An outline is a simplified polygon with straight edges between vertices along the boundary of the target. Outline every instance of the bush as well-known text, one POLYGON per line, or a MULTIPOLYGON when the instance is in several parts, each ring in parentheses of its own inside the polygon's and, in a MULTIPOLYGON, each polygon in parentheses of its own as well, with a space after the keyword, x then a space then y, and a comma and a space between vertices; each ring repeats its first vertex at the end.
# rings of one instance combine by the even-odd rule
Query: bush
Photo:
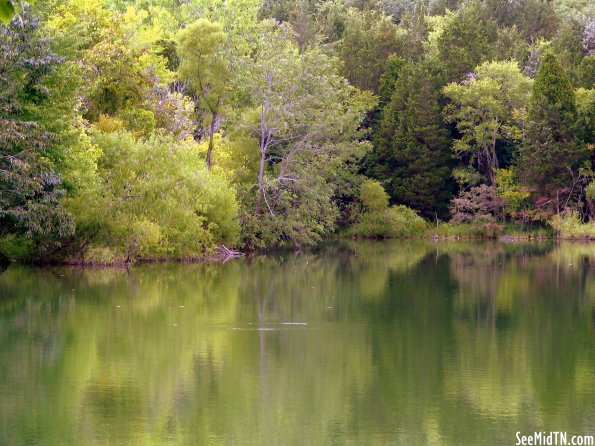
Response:
POLYGON ((419 216, 411 209, 405 206, 400 205, 387 208, 381 211, 364 213, 359 222, 353 225, 348 231, 348 235, 356 237, 391 238, 402 238, 419 236, 429 229, 429 223, 419 216))
POLYGON ((505 203, 499 196, 495 187, 482 184, 482 185, 470 188, 468 191, 463 191, 455 198, 451 202, 451 210, 452 220, 456 223, 466 223, 481 224, 489 222, 494 222, 502 211, 505 203))
POLYGON ((136 137, 147 136, 154 132, 156 121, 152 111, 141 109, 132 108, 130 109, 126 109, 120 113, 120 117, 125 124, 127 129, 136 137))
POLYGON ((582 221, 577 211, 567 211, 562 213, 555 215, 549 220, 549 224, 555 231, 558 237, 566 239, 595 239, 595 224, 589 222, 585 223, 582 221))
POLYGON ((461 223, 457 224, 449 223, 441 223, 437 228, 433 229, 432 234, 441 238, 483 239, 493 239, 503 234, 504 226, 493 222, 486 222, 482 223, 461 223))
POLYGON ((365 209, 370 212, 381 212, 387 208, 389 203, 388 196, 381 184, 377 181, 371 179, 367 179, 362 184, 359 198, 365 209))
POLYGON ((155 135, 146 140, 136 140, 131 133, 124 131, 105 133, 96 130, 92 135, 93 142, 103 153, 98 163, 97 181, 95 187, 85 191, 69 201, 69 208, 77 220, 80 238, 86 240, 86 245, 94 247, 82 257, 93 263, 111 263, 122 257, 126 260, 142 257, 193 257, 202 255, 220 244, 235 245, 239 230, 235 192, 224 178, 207 171, 197 144, 190 140, 181 141, 174 136, 155 135))

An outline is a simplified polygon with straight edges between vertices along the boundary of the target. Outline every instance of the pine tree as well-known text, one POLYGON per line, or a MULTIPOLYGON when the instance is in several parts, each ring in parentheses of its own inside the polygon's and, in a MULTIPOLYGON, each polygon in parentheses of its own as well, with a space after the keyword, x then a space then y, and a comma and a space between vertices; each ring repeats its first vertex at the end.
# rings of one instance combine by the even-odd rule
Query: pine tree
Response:
POLYGON ((439 78, 425 65, 418 66, 406 65, 395 83, 391 100, 382 111, 382 120, 374 139, 374 150, 370 158, 368 174, 380 180, 389 194, 393 203, 406 205, 418 211, 427 218, 435 218, 436 214, 443 219, 448 215, 447 205, 451 197, 450 136, 441 118, 441 108, 438 100, 440 88, 439 78))
POLYGON ((546 53, 536 76, 533 87, 527 125, 525 134, 523 168, 526 181, 542 196, 546 196, 556 199, 565 188, 571 186, 572 172, 586 156, 586 151, 578 142, 574 132, 577 116, 575 94, 567 75, 557 58, 552 53, 546 53))

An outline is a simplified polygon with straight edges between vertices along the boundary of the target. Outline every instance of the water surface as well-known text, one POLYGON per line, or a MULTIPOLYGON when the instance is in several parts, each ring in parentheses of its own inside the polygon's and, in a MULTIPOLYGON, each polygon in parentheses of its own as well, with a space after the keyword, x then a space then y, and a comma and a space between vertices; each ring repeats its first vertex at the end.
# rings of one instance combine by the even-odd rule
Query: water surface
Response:
POLYGON ((405 242, 341 242, 307 253, 260 256, 219 265, 145 265, 126 270, 37 269, 13 266, 0 275, 0 445, 300 445, 513 445, 516 432, 550 431, 595 434, 595 244, 488 244, 405 242))

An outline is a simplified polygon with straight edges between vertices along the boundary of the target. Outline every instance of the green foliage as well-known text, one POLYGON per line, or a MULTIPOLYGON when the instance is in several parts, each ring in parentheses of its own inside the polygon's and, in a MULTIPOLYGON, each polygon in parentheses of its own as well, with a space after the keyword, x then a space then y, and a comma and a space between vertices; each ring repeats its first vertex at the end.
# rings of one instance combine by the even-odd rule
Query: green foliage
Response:
POLYGON ((167 61, 161 54, 161 49, 158 43, 164 39, 164 30, 156 22, 147 22, 148 12, 129 6, 124 13, 107 8, 106 0, 85 1, 81 0, 68 0, 56 6, 48 20, 50 30, 61 47, 61 53, 68 57, 77 59, 81 78, 82 108, 87 119, 95 122, 101 114, 116 115, 126 108, 145 108, 148 96, 153 88, 170 80, 172 76, 167 67, 167 61))
MULTIPOLYGON (((10 22, 16 14, 26 6, 22 0, 0 0, 0 23, 10 23, 10 22)), ((28 0, 26 4, 34 4, 36 0, 28 0)))
POLYGON ((226 79, 228 75, 228 64, 222 53, 223 45, 227 38, 220 24, 211 22, 205 19, 201 19, 180 31, 177 37, 178 53, 181 60, 178 70, 178 74, 182 80, 189 82, 201 100, 200 106, 210 111, 220 108, 220 97, 224 93, 226 79))
POLYGON ((141 109, 126 109, 119 114, 127 129, 131 131, 132 134, 136 136, 148 136, 154 131, 156 123, 154 115, 152 111, 141 109))
POLYGON ((8 0, 1 0, 0 3, 0 20, 4 23, 9 23, 10 21, 13 17, 15 13, 15 9, 12 1, 8 0))
POLYGON ((591 222, 585 224, 580 217, 579 213, 576 211, 567 211, 562 213, 554 215, 548 222, 551 227, 555 230, 557 237, 565 239, 595 239, 595 224, 591 222))
POLYGON ((577 121, 576 126, 578 130, 577 132, 581 137, 583 141, 591 153, 595 148, 595 89, 588 89, 580 88, 576 90, 577 121))
POLYGON ((250 196, 244 200, 245 212, 243 217, 245 236, 251 246, 290 244, 298 245, 315 243, 324 233, 333 229, 337 214, 337 204, 331 200, 336 191, 335 184, 346 176, 346 162, 357 160, 369 147, 358 141, 360 124, 364 114, 375 102, 370 94, 360 92, 339 75, 339 62, 315 49, 300 53, 288 27, 271 22, 264 22, 261 29, 261 36, 252 55, 243 59, 238 80, 246 97, 246 106, 241 125, 244 133, 258 142, 259 156, 250 196))
POLYGON ((387 60, 385 68, 379 82, 379 106, 383 108, 390 102, 393 93, 395 89, 395 85, 403 68, 406 63, 404 59, 391 53, 387 60))
POLYGON ((506 204, 506 212, 512 215, 521 210, 526 204, 526 202, 530 195, 530 193, 526 188, 519 184, 516 169, 508 168, 510 169, 500 169, 496 170, 496 183, 498 196, 504 200, 506 204))
POLYGON ((397 26, 386 15, 372 11, 362 12, 351 8, 345 16, 345 27, 338 45, 338 54, 343 62, 343 73, 352 85, 364 90, 378 91, 378 82, 384 71, 386 59, 398 50, 399 43, 397 26))
POLYGON ((434 219, 436 213, 443 218, 448 214, 447 203, 451 196, 450 175, 450 139, 449 132, 442 121, 441 108, 437 98, 440 85, 440 80, 429 65, 408 65, 402 68, 399 76, 395 83, 390 103, 382 111, 381 122, 374 138, 374 150, 368 160, 368 174, 382 182, 391 198, 391 202, 404 204, 420 212, 424 217, 434 219))
POLYGON ((49 99, 49 91, 45 83, 46 78, 61 63, 61 59, 51 51, 48 42, 38 37, 39 20, 30 14, 29 9, 25 9, 19 20, 14 20, 8 25, 0 25, 0 46, 4 49, 0 55, 0 77, 3 81, 0 97, 0 237, 11 236, 21 236, 32 244, 35 255, 43 255, 59 246, 55 242, 71 234, 73 230, 73 221, 60 205, 64 192, 61 176, 56 171, 51 155, 55 155, 56 136, 43 124, 43 110, 49 99))
POLYGON ((429 224, 411 209, 405 206, 392 206, 381 210, 365 212, 362 216, 360 220, 348 229, 347 235, 355 237, 372 238, 396 238, 419 237, 429 228, 429 224))
POLYGON ((550 53, 546 53, 543 58, 533 86, 530 106, 525 135, 523 158, 523 168, 526 179, 541 194, 556 195, 558 189, 570 185, 572 170, 577 168, 586 155, 586 151, 578 144, 575 132, 577 115, 575 93, 564 70, 554 55, 550 53))
POLYGON ((443 90, 445 94, 451 101, 443 111, 448 121, 455 122, 462 137, 454 142, 453 147, 454 153, 465 162, 474 167, 487 178, 487 184, 495 185, 495 173, 502 155, 497 152, 498 144, 503 139, 515 141, 520 140, 530 98, 532 81, 521 73, 516 62, 489 62, 478 66, 466 82, 448 84, 443 90))
MULTIPOLYGON (((0 0, 0 117, 0 235, 4 249, 22 258, 62 259, 66 256, 98 263, 111 263, 139 257, 196 256, 222 242, 254 247, 311 244, 361 218, 378 234, 382 221, 392 225, 388 204, 405 205, 429 220, 451 218, 449 203, 459 185, 460 199, 474 201, 465 193, 488 190, 504 202, 503 209, 486 211, 495 218, 523 223, 547 219, 564 208, 580 210, 584 219, 595 216, 593 193, 595 103, 592 89, 595 36, 591 5, 581 0, 530 0, 515 2, 440 0, 326 0, 283 0, 263 3, 259 0, 51 0, 34 3, 0 0)), ((469 223, 476 234, 495 232, 481 223, 469 223)))
POLYGON ((92 250, 86 256, 96 262, 96 254, 108 251, 126 260, 142 257, 192 257, 199 256, 212 249, 218 244, 236 244, 238 230, 237 205, 233 191, 225 180, 218 176, 207 173, 201 160, 202 153, 198 145, 190 141, 181 141, 175 137, 157 134, 145 140, 136 140, 131 133, 123 131, 104 133, 98 130, 92 133, 92 141, 102 152, 98 168, 98 182, 96 190, 89 190, 69 200, 68 206, 77 219, 79 226, 79 236, 85 238, 92 250))
POLYGON ((462 9, 450 20, 446 24, 436 40, 438 56, 449 81, 460 81, 466 78, 467 74, 482 62, 493 59, 495 46, 498 36, 498 29, 496 23, 490 18, 484 17, 478 5, 472 3, 462 9))
POLYGON ((208 115, 202 118, 204 128, 209 137, 209 144, 206 156, 206 163, 208 169, 211 165, 211 153, 214 147, 214 135, 223 106, 228 84, 229 70, 228 61, 223 53, 227 37, 219 23, 213 23, 205 19, 201 19, 180 31, 177 37, 178 51, 181 61, 178 70, 179 77, 190 84, 196 97, 198 110, 208 115))
POLYGON ((518 231, 515 236, 521 238, 526 238, 530 235, 519 231, 518 227, 512 228, 507 228, 501 224, 490 221, 478 221, 471 223, 441 222, 426 235, 441 239, 486 240, 492 240, 504 234, 508 235, 514 233, 511 229, 518 231))
POLYGON ((388 207, 388 196, 380 183, 374 180, 367 180, 362 183, 359 198, 365 209, 369 212, 380 212, 388 207))

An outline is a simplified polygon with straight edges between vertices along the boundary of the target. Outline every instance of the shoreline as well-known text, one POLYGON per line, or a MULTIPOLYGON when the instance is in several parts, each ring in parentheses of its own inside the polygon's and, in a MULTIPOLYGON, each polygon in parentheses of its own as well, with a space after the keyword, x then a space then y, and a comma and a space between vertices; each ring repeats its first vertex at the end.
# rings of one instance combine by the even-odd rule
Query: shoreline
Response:
MULTIPOLYGON (((0 273, 12 265, 30 266, 42 268, 61 267, 67 267, 77 269, 95 269, 112 268, 125 269, 139 265, 172 263, 173 264, 224 264, 231 260, 250 257, 258 253, 264 254, 277 251, 280 249, 298 253, 302 250, 277 248, 255 251, 237 251, 224 247, 219 247, 212 253, 199 256, 175 257, 141 257, 128 260, 122 259, 117 259, 113 261, 95 261, 80 259, 73 259, 30 262, 13 259, 6 263, 0 265, 0 273)), ((329 242, 338 241, 370 241, 379 242, 404 240, 411 241, 444 242, 497 242, 504 243, 527 242, 563 242, 594 243, 595 239, 586 237, 582 238, 568 238, 556 236, 532 235, 503 235, 496 237, 478 237, 453 235, 449 236, 440 236, 436 234, 432 236, 392 237, 365 237, 339 236, 324 239, 319 243, 304 249, 316 249, 329 242)))

